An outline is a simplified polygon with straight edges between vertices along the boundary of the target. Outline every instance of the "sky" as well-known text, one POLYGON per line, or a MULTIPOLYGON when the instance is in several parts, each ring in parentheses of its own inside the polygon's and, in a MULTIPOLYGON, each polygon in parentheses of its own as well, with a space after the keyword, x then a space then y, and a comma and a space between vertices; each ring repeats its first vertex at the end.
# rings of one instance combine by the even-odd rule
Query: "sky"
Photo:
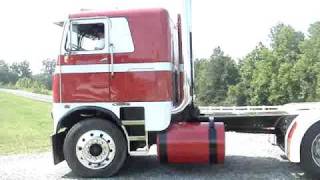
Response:
MULTIPOLYGON (((194 54, 195 58, 205 58, 211 55, 215 47, 220 46, 227 54, 235 59, 239 59, 244 57, 248 53, 260 42, 267 44, 270 43, 269 36, 271 27, 281 22, 291 25, 297 30, 306 33, 310 24, 320 20, 320 0, 193 0, 192 5, 192 16, 193 40, 194 54)), ((182 0, 53 0, 29 0, 27 1, 21 0, 0 1, 0 58, 10 63, 18 61, 29 60, 34 73, 39 73, 41 68, 41 61, 47 58, 56 58, 59 53, 59 46, 62 32, 62 28, 52 23, 65 20, 70 12, 76 12, 82 9, 121 9, 155 7, 162 7, 168 9, 171 15, 174 16, 182 10, 182 0)))

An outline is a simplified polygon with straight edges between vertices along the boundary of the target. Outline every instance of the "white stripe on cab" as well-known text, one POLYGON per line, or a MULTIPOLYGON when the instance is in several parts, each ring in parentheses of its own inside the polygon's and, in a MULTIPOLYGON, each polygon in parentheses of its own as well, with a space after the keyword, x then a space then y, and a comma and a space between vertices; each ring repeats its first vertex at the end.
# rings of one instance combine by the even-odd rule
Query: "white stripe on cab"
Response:
POLYGON ((157 62, 153 63, 137 63, 117 64, 112 64, 114 65, 106 64, 98 64, 78 65, 65 65, 57 66, 55 72, 55 74, 60 74, 60 69, 61 67, 61 72, 62 74, 75 73, 98 73, 107 72, 105 73, 111 72, 111 66, 113 66, 113 72, 138 72, 159 71, 172 71, 172 64, 169 62, 157 62))

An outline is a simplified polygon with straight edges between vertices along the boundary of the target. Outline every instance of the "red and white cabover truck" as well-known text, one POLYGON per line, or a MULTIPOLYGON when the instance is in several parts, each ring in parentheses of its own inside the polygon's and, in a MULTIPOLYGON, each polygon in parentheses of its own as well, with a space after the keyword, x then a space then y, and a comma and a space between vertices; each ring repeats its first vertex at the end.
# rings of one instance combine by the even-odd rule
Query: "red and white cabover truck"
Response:
POLYGON ((77 174, 84 177, 113 176, 120 169, 128 156, 147 155, 151 145, 157 144, 158 158, 160 162, 169 163, 223 163, 225 155, 225 131, 274 134, 276 138, 276 143, 285 153, 291 162, 300 163, 307 172, 319 177, 320 173, 320 104, 292 104, 275 107, 195 107, 193 102, 192 39, 190 16, 191 8, 191 1, 186 1, 185 12, 180 16, 171 19, 168 12, 164 9, 150 9, 103 11, 87 11, 71 14, 65 22, 60 24, 64 27, 59 58, 53 80, 53 106, 52 115, 54 122, 54 133, 52 140, 54 160, 55 165, 65 159, 73 171, 77 174))

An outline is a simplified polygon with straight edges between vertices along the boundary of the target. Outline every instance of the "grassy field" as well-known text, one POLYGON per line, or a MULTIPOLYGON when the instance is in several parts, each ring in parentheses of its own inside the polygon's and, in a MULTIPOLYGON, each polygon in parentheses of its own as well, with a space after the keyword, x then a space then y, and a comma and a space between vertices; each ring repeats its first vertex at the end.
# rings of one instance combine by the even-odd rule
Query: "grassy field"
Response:
POLYGON ((5 93, 0 92, 0 154, 9 154, 22 153, 39 152, 44 151, 49 149, 50 145, 50 135, 52 132, 52 122, 50 116, 51 104, 31 100, 13 95, 5 93))

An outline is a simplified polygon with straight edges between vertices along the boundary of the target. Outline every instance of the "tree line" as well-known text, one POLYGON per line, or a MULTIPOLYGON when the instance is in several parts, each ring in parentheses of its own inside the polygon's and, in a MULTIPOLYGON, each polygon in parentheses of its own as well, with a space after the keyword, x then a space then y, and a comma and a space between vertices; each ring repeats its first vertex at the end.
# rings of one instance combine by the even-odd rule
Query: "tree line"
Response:
POLYGON ((30 63, 26 60, 21 62, 15 62, 11 64, 8 63, 3 60, 0 60, 0 86, 7 88, 14 88, 25 89, 30 90, 36 93, 41 93, 48 94, 52 88, 52 75, 55 69, 55 59, 46 59, 42 61, 42 66, 41 73, 33 75, 30 67, 30 63))
POLYGON ((225 54, 220 47, 214 49, 213 53, 210 58, 204 59, 197 59, 195 62, 195 81, 196 100, 199 105, 278 105, 293 102, 299 102, 320 101, 320 21, 310 25, 307 35, 295 30, 292 26, 281 23, 273 27, 269 36, 270 40, 270 44, 259 43, 256 47, 243 58, 237 62, 229 56, 225 54))
MULTIPOLYGON (((270 36, 270 44, 266 45, 260 42, 256 47, 243 58, 237 61, 226 55, 220 47, 215 48, 212 55, 208 58, 195 60, 195 82, 196 102, 200 105, 276 105, 294 102, 320 101, 320 21, 310 25, 307 35, 295 30, 292 26, 284 24, 279 24, 271 28, 270 36)), ((52 77, 55 67, 55 59, 47 59, 42 61, 42 66, 41 73, 33 75, 28 61, 16 62, 9 64, 0 59, 0 86, 27 89, 40 93, 48 93, 52 88, 52 77)))

